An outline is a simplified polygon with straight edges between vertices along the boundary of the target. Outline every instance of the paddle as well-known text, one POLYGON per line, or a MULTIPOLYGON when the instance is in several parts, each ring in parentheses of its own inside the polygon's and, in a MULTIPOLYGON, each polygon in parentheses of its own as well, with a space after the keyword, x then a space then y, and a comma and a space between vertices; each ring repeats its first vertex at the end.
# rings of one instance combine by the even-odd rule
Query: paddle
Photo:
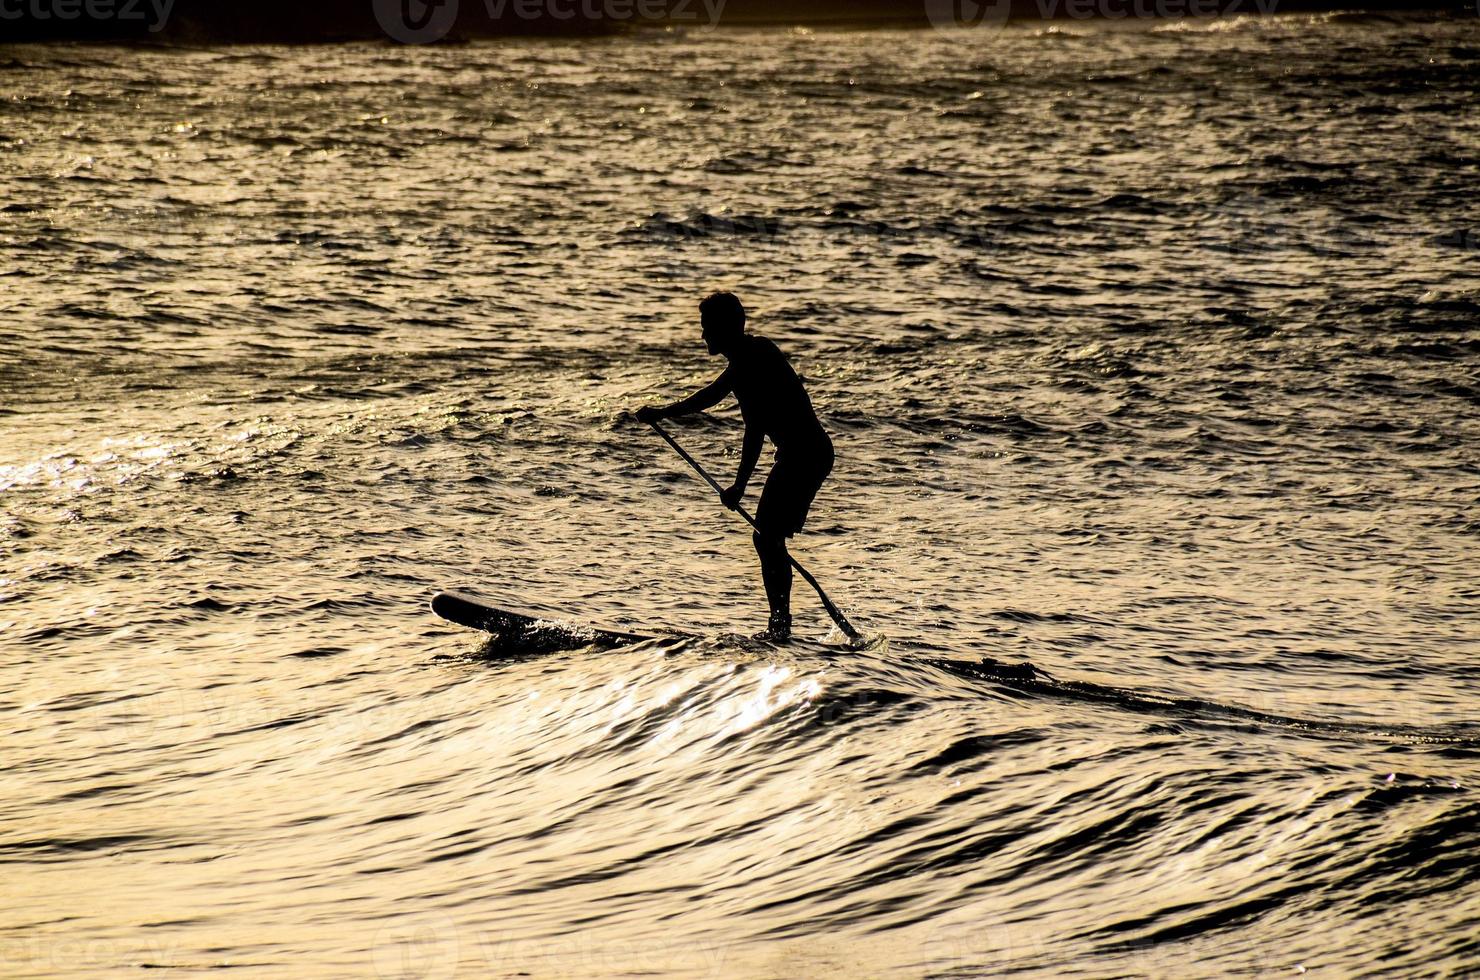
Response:
MULTIPOLYGON (((862 637, 830 599, 812 575, 788 552, 790 563, 795 569, 817 593, 826 611, 841 631, 852 641, 860 641, 862 637)), ((722 489, 706 470, 655 421, 649 421, 649 425, 706 481, 717 494, 722 494, 722 489)), ((761 532, 755 521, 743 507, 737 507, 736 510, 757 533, 761 532)))

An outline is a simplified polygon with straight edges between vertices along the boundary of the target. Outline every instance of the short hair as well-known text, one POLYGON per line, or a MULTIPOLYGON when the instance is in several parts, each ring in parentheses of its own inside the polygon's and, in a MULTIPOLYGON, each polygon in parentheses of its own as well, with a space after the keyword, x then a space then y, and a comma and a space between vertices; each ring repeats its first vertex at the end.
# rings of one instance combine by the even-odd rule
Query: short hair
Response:
POLYGON ((701 316, 708 318, 718 326, 742 333, 746 320, 746 312, 740 300, 732 293, 725 291, 717 291, 706 297, 699 305, 701 316))

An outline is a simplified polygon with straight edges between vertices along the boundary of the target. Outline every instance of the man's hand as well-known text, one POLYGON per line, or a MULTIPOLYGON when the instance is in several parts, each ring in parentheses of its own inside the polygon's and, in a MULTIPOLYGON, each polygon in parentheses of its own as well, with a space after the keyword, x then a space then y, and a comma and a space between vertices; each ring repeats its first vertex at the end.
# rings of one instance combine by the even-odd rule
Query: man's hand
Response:
POLYGON ((744 491, 744 487, 737 485, 733 485, 720 493, 721 500, 728 509, 733 510, 738 510, 744 491))
POLYGON ((635 415, 638 421, 650 424, 659 420, 664 417, 662 410, 654 406, 643 406, 636 411, 635 415))

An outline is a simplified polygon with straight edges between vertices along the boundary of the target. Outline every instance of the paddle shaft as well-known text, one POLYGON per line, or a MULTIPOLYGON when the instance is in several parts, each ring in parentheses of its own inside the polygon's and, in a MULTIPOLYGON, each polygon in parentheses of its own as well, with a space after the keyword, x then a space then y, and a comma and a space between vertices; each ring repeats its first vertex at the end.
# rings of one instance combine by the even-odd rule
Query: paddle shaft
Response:
MULTIPOLYGON (((842 632, 851 640, 859 640, 861 636, 826 594, 816 580, 788 551, 788 558, 791 565, 817 593, 826 611, 842 632)), ((649 421, 652 427, 711 487, 716 493, 722 495, 724 491, 705 469, 655 421, 649 421)), ((738 506, 734 509, 758 534, 762 533, 753 518, 743 507, 738 506)))

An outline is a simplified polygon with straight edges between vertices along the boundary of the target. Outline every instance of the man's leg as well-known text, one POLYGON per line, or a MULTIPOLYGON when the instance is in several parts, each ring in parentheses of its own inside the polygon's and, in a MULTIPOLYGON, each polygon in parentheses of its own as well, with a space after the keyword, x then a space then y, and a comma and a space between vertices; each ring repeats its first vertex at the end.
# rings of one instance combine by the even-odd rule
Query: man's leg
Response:
POLYGON ((767 633, 778 639, 789 638, 791 627, 790 600, 792 581, 792 570, 784 536, 770 535, 757 531, 752 537, 760 561, 762 577, 767 596, 770 613, 767 633))
POLYGON ((766 633, 778 639, 789 639, 791 628, 790 600, 792 583, 792 568, 785 538, 802 529, 808 508, 832 465, 830 446, 823 457, 799 461, 779 453, 762 491, 756 512, 757 531, 753 540, 762 565, 762 574, 770 609, 770 627, 766 633))

